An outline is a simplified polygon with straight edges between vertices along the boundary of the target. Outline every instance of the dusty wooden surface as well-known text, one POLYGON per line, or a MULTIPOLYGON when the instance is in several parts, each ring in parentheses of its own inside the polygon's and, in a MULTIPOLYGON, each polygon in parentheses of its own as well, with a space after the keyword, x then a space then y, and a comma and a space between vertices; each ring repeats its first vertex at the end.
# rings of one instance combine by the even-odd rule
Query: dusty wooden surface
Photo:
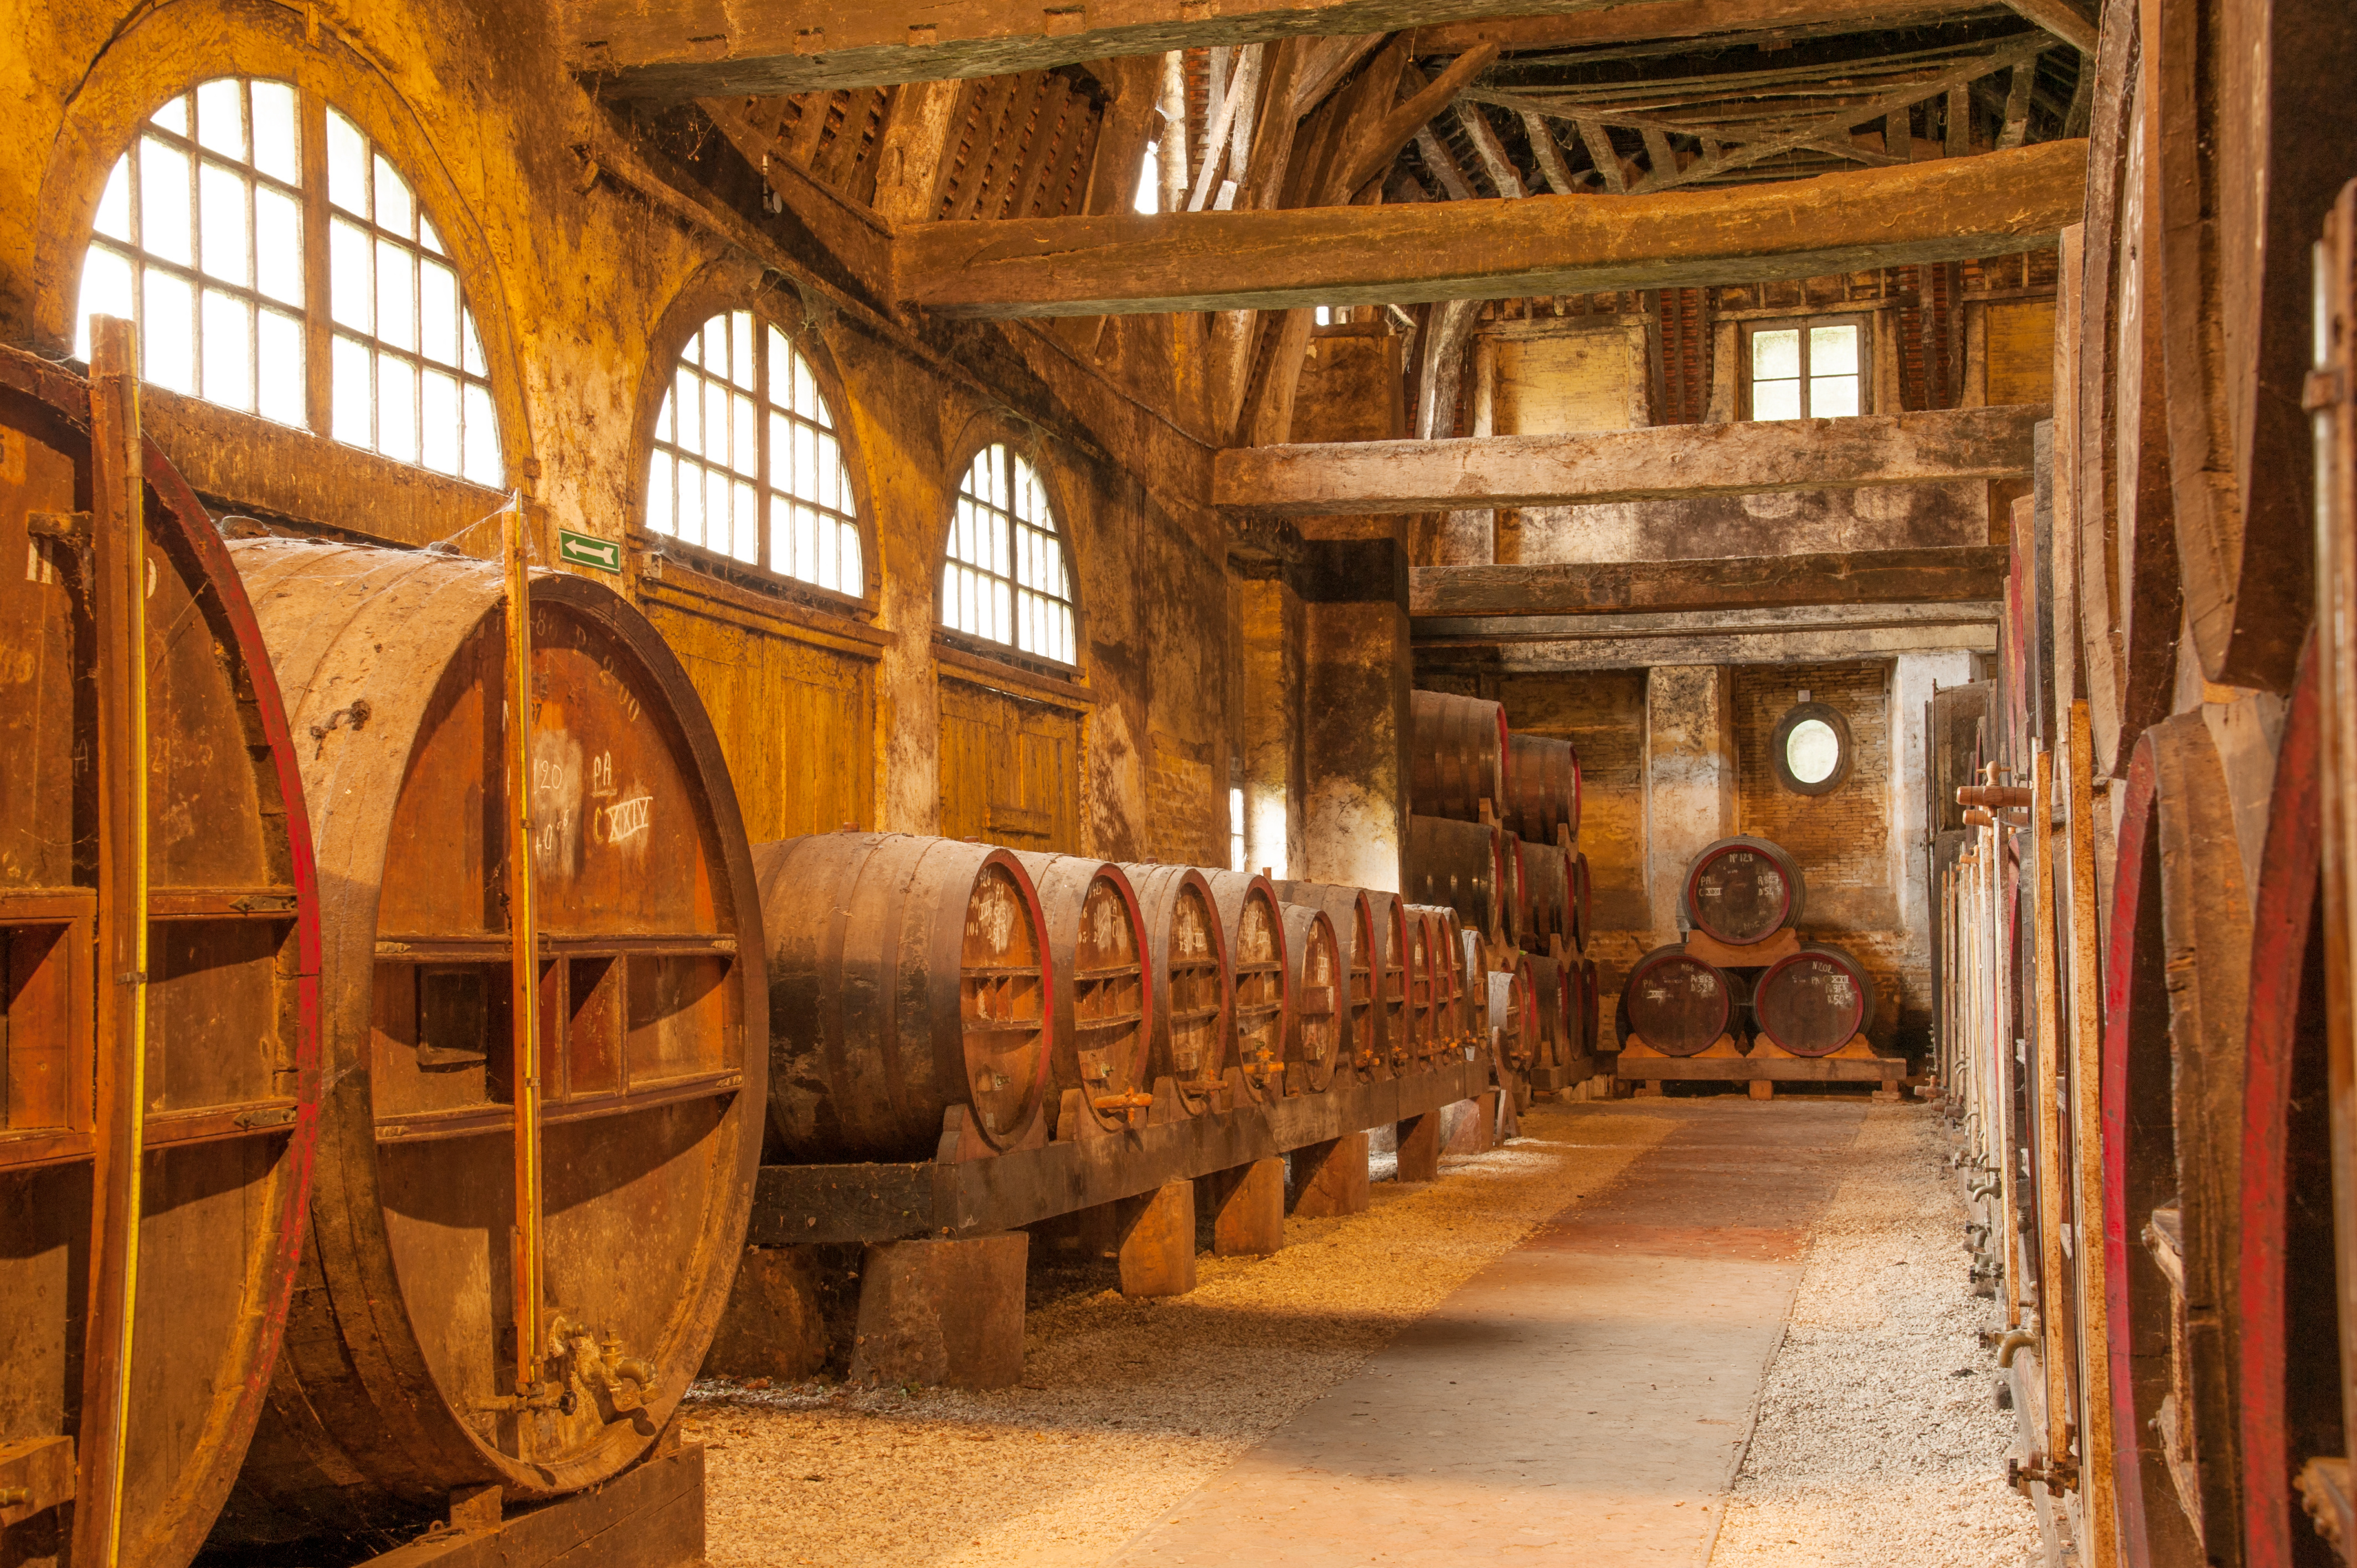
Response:
POLYGON ((1631 197, 1621 200, 1550 196, 1516 201, 1016 220, 986 225, 926 224, 903 231, 895 244, 896 293, 941 316, 1025 317, 1401 302, 1683 285, 1764 277, 1797 277, 2045 247, 2081 216, 2086 151, 2078 142, 2054 142, 1965 159, 1827 175, 1805 182, 1631 197))
POLYGON ((1214 460, 1214 503, 1280 515, 1409 512, 1469 506, 1539 506, 1932 483, 2029 474, 2031 424, 2048 414, 2042 406, 2023 406, 1814 420, 1669 425, 1624 432, 1232 448, 1214 460))
POLYGON ((1575 614, 1613 611, 1693 611, 1805 605, 1984 600, 1993 597, 2003 575, 2005 551, 1994 546, 1699 561, 1573 565, 1422 567, 1414 572, 1413 614, 1420 617, 1575 614))

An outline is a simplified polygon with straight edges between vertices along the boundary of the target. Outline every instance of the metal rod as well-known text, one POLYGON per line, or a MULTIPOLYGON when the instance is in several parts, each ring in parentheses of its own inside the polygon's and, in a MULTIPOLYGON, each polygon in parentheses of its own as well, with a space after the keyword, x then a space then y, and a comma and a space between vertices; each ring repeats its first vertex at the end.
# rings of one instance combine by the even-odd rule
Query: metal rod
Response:
POLYGON ((532 648, 523 515, 519 490, 503 516, 509 646, 505 679, 510 745, 506 771, 511 835, 507 871, 512 995, 515 1218, 513 1271, 517 1394, 528 1395, 537 1384, 543 1278, 537 918, 533 868, 532 648))
POLYGON ((128 1406, 137 1290, 145 1127, 145 1036, 147 958, 148 843, 145 599, 148 561, 144 523, 144 445, 141 434, 135 328, 130 321, 99 316, 92 321, 92 609, 99 649, 99 766, 102 797, 99 955, 102 972, 95 1089, 89 1323, 77 1495, 74 1562, 112 1567, 120 1561, 128 1406))

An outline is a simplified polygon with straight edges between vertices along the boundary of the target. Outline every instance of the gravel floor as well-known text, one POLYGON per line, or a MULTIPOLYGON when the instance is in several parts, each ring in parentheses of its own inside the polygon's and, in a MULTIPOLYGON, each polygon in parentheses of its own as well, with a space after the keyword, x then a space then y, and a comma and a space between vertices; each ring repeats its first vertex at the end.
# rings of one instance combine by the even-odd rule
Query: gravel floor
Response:
POLYGON ((1187 1297, 1132 1304, 1102 1288, 1065 1295, 1029 1312, 1024 1386, 993 1393, 700 1385, 682 1405, 688 1437, 707 1443, 709 1561, 717 1568, 783 1564, 1075 1568, 1102 1562, 1162 1512, 1353 1369, 1371 1353, 1545 1219, 1605 1186, 1672 1125, 1641 1112, 1579 1119, 1542 1105, 1523 1121, 1523 1138, 1480 1156, 1444 1159, 1441 1181, 1418 1187, 1377 1186, 1370 1211, 1343 1220, 1287 1220, 1286 1251, 1265 1260, 1200 1260, 1200 1285, 1187 1297))
POLYGON ((1925 1106, 1870 1106, 1855 1147, 1855 1162, 1814 1231, 1784 1342, 1770 1368, 1753 1438, 1710 1562, 1712 1568, 2007 1568, 2038 1560, 2041 1547, 2033 1509, 2002 1481, 2015 1416, 1996 1410, 1994 1354, 1979 1346, 1977 1331, 1990 1321, 1988 1304, 1968 1295, 1961 1206, 1942 1176, 1944 1149, 1934 1113, 1925 1106))

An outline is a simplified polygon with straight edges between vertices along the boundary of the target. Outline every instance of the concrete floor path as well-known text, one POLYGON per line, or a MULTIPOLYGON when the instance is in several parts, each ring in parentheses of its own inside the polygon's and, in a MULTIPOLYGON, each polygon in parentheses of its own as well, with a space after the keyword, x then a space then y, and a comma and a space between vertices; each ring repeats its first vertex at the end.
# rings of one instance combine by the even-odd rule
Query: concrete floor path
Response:
POLYGON ((1812 1224, 1829 1200, 1866 1112, 1858 1101, 1788 1099, 1769 1105, 1727 1097, 1568 1107, 1571 1138, 1588 1119, 1638 1113, 1678 1123, 1610 1187, 1564 1210, 1141 1533, 1114 1561, 1127 1568, 1223 1564, 1299 1567, 1577 1563, 1583 1568, 1659 1568, 1706 1563, 1757 1412, 1762 1380, 1783 1336, 1812 1224))

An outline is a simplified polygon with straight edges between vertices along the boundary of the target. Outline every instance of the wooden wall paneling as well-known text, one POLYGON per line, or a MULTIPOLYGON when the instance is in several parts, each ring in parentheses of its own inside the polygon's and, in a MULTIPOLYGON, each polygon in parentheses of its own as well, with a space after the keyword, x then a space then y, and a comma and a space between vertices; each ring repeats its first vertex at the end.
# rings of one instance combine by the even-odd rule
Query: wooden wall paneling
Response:
POLYGON ((1986 405, 2050 404, 2053 400, 2055 305, 2051 300, 1990 301, 1982 307, 1984 402, 1986 405))
POLYGON ((749 837, 758 843, 854 826, 869 829, 876 822, 874 656, 844 651, 780 631, 765 629, 649 593, 641 607, 681 661, 710 714, 734 782, 749 837))
POLYGON ((940 775, 941 835, 1028 850, 1079 853, 1082 847, 1079 803, 1079 762, 1083 727, 1082 715, 1058 705, 1033 702, 945 675, 939 682, 941 712, 940 775))

